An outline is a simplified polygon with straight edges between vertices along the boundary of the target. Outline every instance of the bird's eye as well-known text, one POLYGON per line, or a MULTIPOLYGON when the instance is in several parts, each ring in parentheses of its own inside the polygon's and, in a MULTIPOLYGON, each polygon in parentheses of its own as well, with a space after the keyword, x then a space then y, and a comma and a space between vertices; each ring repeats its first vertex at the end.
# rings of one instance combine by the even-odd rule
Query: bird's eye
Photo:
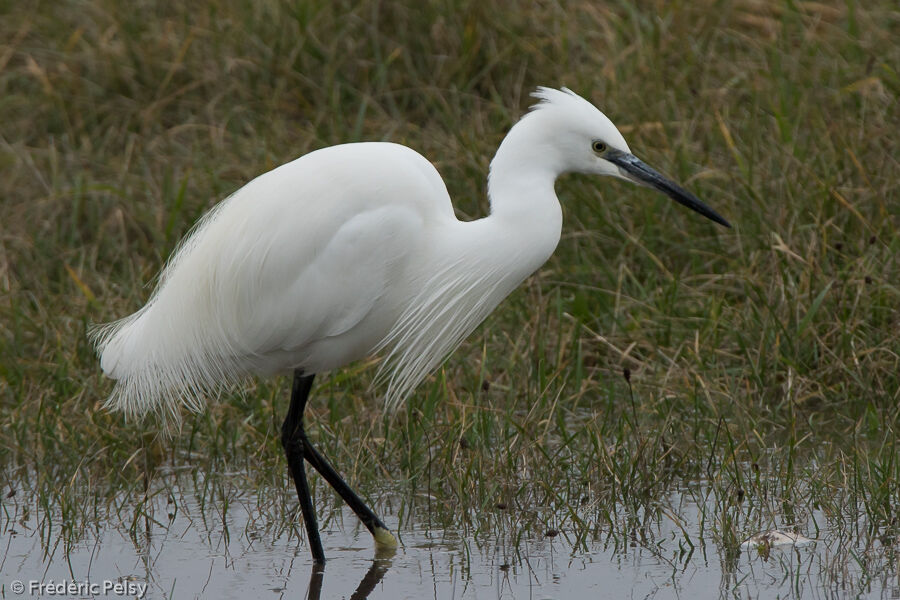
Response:
POLYGON ((594 140, 592 144, 592 148, 595 153, 599 154, 605 152, 607 149, 607 145, 603 142, 598 140, 594 140))

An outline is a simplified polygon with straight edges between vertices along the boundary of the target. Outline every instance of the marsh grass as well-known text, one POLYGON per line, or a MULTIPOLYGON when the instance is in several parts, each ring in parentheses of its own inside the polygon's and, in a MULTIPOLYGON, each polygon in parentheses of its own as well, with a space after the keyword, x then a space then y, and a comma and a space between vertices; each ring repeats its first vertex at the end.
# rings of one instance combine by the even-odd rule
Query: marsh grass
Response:
MULTIPOLYGON (((352 140, 391 140, 411 145, 436 163, 465 219, 486 214, 485 174, 495 146, 529 102, 525 94, 536 85, 566 85, 590 97, 621 127, 635 152, 685 184, 735 223, 734 231, 713 227, 657 195, 622 184, 572 176, 557 184, 565 215, 564 236, 554 257, 519 289, 393 417, 383 418, 369 365, 357 365, 320 379, 310 411, 314 439, 361 491, 402 521, 415 513, 477 541, 482 533, 516 541, 555 530, 579 548, 598 541, 625 549, 632 543, 689 558, 699 537, 692 529, 676 540, 653 537, 660 519, 680 516, 680 497, 699 506, 698 535, 732 557, 750 532, 811 523, 848 543, 830 570, 836 577, 854 560, 873 584, 896 564, 900 498, 897 445, 900 404, 900 252, 897 153, 900 13, 892 2, 843 3, 709 2, 525 3, 433 2, 414 9, 382 2, 132 3, 101 0, 53 7, 4 2, 0 24, 0 194, 0 454, 4 513, 44 512, 44 547, 71 543, 114 513, 137 536, 154 494, 176 495, 179 478, 191 478, 208 510, 226 511, 236 494, 255 494, 268 527, 302 535, 277 436, 287 400, 285 381, 255 381, 224 393, 201 415, 186 415, 179 434, 165 441, 154 422, 129 423, 100 409, 109 389, 85 336, 86 326, 131 313, 147 298, 155 275, 179 239, 205 210, 255 175, 315 148, 352 140)), ((312 482, 321 509, 339 504, 316 478, 312 482)))

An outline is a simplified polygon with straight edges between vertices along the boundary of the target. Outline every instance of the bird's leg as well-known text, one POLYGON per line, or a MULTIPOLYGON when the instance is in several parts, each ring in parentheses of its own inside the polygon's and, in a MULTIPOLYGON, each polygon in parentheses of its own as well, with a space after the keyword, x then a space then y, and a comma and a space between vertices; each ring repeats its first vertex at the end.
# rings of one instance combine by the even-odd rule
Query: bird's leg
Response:
POLYGON ((303 428, 303 413, 312 383, 314 375, 304 376, 300 371, 296 371, 292 387, 291 403, 283 425, 281 441, 287 458, 289 469, 296 488, 311 551, 315 563, 325 564, 325 557, 319 533, 316 516, 310 493, 304 465, 306 438, 303 428))
MULTIPOLYGON (((354 512, 371 533, 378 545, 390 548, 396 547, 396 540, 384 524, 355 492, 350 487, 323 456, 313 447, 306 435, 303 425, 303 414, 314 375, 305 375, 298 369, 295 373, 291 403, 282 434, 285 447, 296 447, 302 456, 332 487, 354 512)), ((295 482, 303 509, 303 501, 301 487, 295 474, 295 482)), ((295 470, 289 456, 292 473, 302 473, 304 469, 295 470)), ((316 529, 315 539, 321 554, 321 546, 316 529)), ((310 507, 311 521, 315 524, 315 518, 310 507)), ((319 561, 315 554, 315 546, 313 545, 314 558, 319 561)), ((304 509, 304 519, 308 518, 304 509)), ((314 536, 310 533, 311 541, 314 536)), ((324 561, 323 554, 320 561, 324 561)))
POLYGON ((328 482, 354 512, 371 533, 377 544, 391 548, 396 547, 397 543, 394 537, 383 523, 365 503, 349 486, 324 457, 307 441, 305 458, 328 482))

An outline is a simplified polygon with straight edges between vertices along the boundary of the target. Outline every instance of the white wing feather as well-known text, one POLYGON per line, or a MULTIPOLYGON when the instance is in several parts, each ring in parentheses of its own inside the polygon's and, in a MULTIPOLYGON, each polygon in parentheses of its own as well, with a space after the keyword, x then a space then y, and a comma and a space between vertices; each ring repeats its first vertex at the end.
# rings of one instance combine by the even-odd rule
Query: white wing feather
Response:
POLYGON ((177 419, 181 405, 199 411, 205 398, 247 373, 273 373, 301 367, 315 373, 363 357, 379 342, 403 308, 373 320, 370 316, 389 287, 396 282, 405 257, 415 255, 427 219, 452 218, 452 208, 442 181, 428 162, 410 149, 392 144, 356 144, 312 153, 253 180, 207 214, 178 248, 162 273, 157 287, 147 304, 128 318, 94 328, 90 334, 101 356, 102 370, 118 381, 106 405, 134 417, 152 411, 177 419))

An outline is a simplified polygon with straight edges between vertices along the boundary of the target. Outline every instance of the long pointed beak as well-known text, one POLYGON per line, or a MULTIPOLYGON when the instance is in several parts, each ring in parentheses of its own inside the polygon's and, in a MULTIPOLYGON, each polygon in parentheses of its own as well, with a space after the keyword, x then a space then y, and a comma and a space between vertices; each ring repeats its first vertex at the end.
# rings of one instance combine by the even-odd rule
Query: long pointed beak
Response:
POLYGON ((654 188, 664 193, 677 202, 726 227, 731 227, 727 220, 692 194, 674 182, 667 178, 632 154, 611 148, 603 155, 604 159, 618 166, 623 177, 639 184, 654 188))

